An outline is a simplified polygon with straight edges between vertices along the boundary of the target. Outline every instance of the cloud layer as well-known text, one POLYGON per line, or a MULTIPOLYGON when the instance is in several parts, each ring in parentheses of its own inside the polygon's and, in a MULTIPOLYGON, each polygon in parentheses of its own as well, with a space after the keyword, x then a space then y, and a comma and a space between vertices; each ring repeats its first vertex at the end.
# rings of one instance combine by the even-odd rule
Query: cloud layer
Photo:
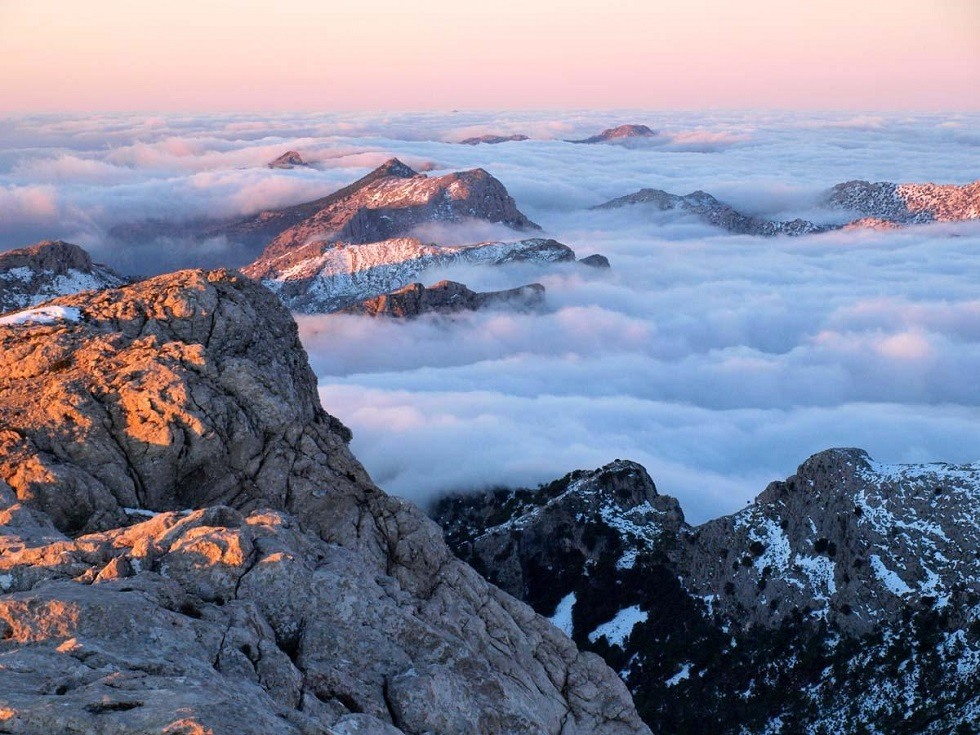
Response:
MULTIPOLYGON (((319 378, 324 405, 353 428, 355 451, 383 487, 423 502, 444 490, 545 481, 571 470, 628 457, 646 464, 662 492, 678 496, 693 521, 734 510, 814 452, 832 446, 862 446, 882 461, 970 461, 980 459, 980 396, 975 379, 980 370, 980 225, 939 225, 894 232, 845 232, 795 239, 757 239, 725 235, 694 220, 631 209, 592 213, 586 208, 648 185, 681 194, 701 188, 749 213, 778 217, 819 216, 819 194, 837 182, 853 179, 965 183, 980 172, 980 117, 967 115, 871 116, 760 114, 661 114, 622 112, 350 116, 105 118, 11 118, 0 124, 0 244, 12 247, 46 236, 75 239, 111 265, 135 272, 235 261, 235 243, 119 243, 105 234, 114 225, 150 217, 178 220, 230 216, 322 196, 393 155, 437 171, 482 166, 502 180, 527 215, 582 256, 599 251, 613 262, 610 272, 574 266, 454 270, 427 274, 426 282, 450 276, 483 291, 539 280, 548 287, 548 311, 542 315, 483 313, 400 324, 347 316, 299 317, 301 334, 319 378), (664 132, 660 144, 631 149, 613 145, 573 146, 562 142, 623 122, 645 123, 664 132), (299 150, 316 168, 273 172, 262 165, 289 148, 299 150), (483 133, 526 133, 534 141, 470 147, 453 141, 483 133)), ((501 235, 494 229, 428 229, 424 236, 446 241, 501 235)))

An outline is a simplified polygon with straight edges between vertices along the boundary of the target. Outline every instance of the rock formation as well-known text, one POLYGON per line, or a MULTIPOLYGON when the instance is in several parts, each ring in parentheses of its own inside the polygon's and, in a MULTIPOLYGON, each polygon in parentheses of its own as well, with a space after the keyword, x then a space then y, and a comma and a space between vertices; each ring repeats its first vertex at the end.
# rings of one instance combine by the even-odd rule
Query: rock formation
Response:
POLYGON ((88 253, 79 246, 61 241, 43 241, 31 246, 0 253, 0 313, 28 307, 58 296, 89 290, 97 290, 123 285, 127 279, 106 266, 93 263, 88 253))
POLYGON ((611 267, 608 259, 606 256, 599 254, 592 254, 592 255, 584 257, 578 260, 579 263, 590 267, 602 269, 607 269, 611 267))
POLYGON ((336 311, 396 290, 414 282, 428 269, 458 265, 499 265, 521 261, 546 263, 574 261, 574 251, 557 241, 539 238, 510 242, 494 242, 455 246, 430 245, 413 238, 400 239, 349 245, 335 243, 313 242, 301 247, 286 249, 278 254, 264 257, 244 270, 247 275, 260 281, 274 292, 294 311, 312 313, 336 311))
POLYGON ((770 237, 777 235, 795 236, 822 232, 837 228, 819 225, 800 219, 789 221, 775 221, 740 213, 706 192, 698 191, 682 196, 669 193, 659 189, 645 188, 634 193, 617 198, 596 206, 594 210, 605 210, 640 204, 654 207, 657 211, 678 211, 693 215, 710 225, 723 229, 731 233, 770 237))
POLYGON ((540 284, 534 283, 507 290, 486 292, 474 292, 463 284, 443 279, 429 288, 420 283, 414 283, 399 290, 370 299, 342 310, 344 313, 377 317, 412 318, 428 313, 447 314, 491 308, 513 311, 529 311, 541 308, 544 302, 545 288, 540 284))
POLYGON ((291 169, 297 167, 309 167, 310 164, 305 161, 297 151, 290 150, 266 164, 269 169, 291 169))
POLYGON ((825 451, 808 459, 790 479, 771 484, 750 506, 735 514, 694 527, 686 524, 676 500, 660 495, 641 466, 621 460, 592 472, 578 472, 535 490, 501 491, 443 499, 433 510, 453 548, 490 579, 548 616, 584 647, 602 654, 626 679, 647 722, 655 731, 772 732, 863 732, 862 726, 895 733, 952 732, 980 714, 980 521, 980 465, 880 465, 859 449, 825 451))
POLYGON ((577 144, 590 144, 614 142, 626 142, 654 138, 659 134, 646 125, 632 124, 626 124, 604 130, 600 133, 583 139, 565 141, 577 144))
POLYGON ((645 733, 624 686, 596 655, 581 652, 554 627, 451 556, 436 527, 413 506, 379 491, 347 448, 350 433, 318 405, 315 380, 289 314, 267 290, 229 271, 187 271, 118 289, 57 299, 64 318, 47 324, 23 323, 0 327, 0 730, 12 733, 337 733, 553 733, 645 733))
POLYGON ((897 184, 889 182, 850 181, 836 185, 828 195, 827 202, 831 207, 858 212, 869 218, 900 224, 915 224, 980 219, 980 180, 966 185, 939 185, 931 183, 918 184, 914 183, 897 184))
POLYGON ((468 145, 491 144, 499 144, 507 142, 517 142, 529 140, 528 135, 518 134, 505 136, 492 134, 487 134, 479 136, 466 138, 460 141, 460 144, 468 145))

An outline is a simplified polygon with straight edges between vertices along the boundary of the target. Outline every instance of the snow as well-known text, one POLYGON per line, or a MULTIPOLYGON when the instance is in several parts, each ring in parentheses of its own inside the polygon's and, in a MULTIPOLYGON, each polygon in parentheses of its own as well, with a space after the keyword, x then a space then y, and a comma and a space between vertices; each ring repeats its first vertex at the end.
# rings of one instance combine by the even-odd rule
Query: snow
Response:
POLYGON ((835 576, 835 566, 833 561, 826 557, 797 555, 794 561, 794 566, 799 568, 806 576, 813 591, 814 598, 818 600, 825 600, 836 593, 835 576))
POLYGON ((124 507, 123 509, 126 513, 131 514, 139 515, 147 517, 155 517, 159 513, 149 510, 140 508, 124 507))
POLYGON ((5 592, 9 590, 13 583, 13 579, 12 575, 8 574, 2 574, 0 577, 0 590, 5 592))
POLYGON ((600 637, 605 637, 609 644, 622 647, 624 642, 637 624, 644 622, 648 619, 647 613, 641 610, 637 604, 619 611, 613 619, 597 627, 588 637, 590 642, 596 642, 600 637))
POLYGON ((564 632, 567 636, 571 637, 573 632, 572 612, 576 601, 576 597, 574 591, 565 596, 559 603, 553 616, 549 619, 552 624, 564 632))
POLYGON ((691 663, 686 663, 682 665, 680 670, 673 676, 665 681, 665 686, 670 687, 676 686, 678 684, 682 681, 690 678, 690 673, 691 663))
POLYGON ((0 318, 0 326, 31 324, 50 324, 60 321, 78 322, 82 314, 77 307, 45 306, 16 313, 0 318))
POLYGON ((871 565, 876 575, 889 591, 898 596, 906 596, 912 592, 912 588, 907 585, 897 574, 886 567, 878 555, 871 555, 869 558, 871 565))

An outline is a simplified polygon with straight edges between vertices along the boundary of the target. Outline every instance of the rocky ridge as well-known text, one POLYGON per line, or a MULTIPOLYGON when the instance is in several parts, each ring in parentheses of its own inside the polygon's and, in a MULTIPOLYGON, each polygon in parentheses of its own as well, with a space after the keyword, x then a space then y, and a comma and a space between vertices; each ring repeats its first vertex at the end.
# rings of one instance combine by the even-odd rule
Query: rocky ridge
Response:
POLYGON ((274 292, 294 311, 311 313, 335 311, 394 291, 414 282, 427 270, 457 265, 500 265, 517 262, 553 263, 575 261, 574 251, 554 240, 537 238, 512 242, 493 242, 456 246, 425 244, 413 237, 360 244, 344 244, 317 242, 266 257, 245 269, 245 274, 260 281, 274 292))
POLYGON ((298 167, 308 167, 311 165, 304 160, 299 152, 291 150, 284 153, 275 159, 266 164, 267 168, 274 169, 290 169, 298 167))
POLYGON ((544 302, 545 286, 534 283, 507 290, 484 292, 475 292, 459 282, 444 280, 427 287, 420 283, 414 283, 396 291, 373 298, 342 310, 343 313, 376 317, 403 318, 413 318, 425 314, 449 314, 491 308, 512 311, 531 311, 541 308, 544 302))
POLYGON ((593 472, 577 472, 541 488, 444 499, 432 511, 452 547, 486 576, 548 616, 583 647, 600 653, 626 680, 647 723, 656 730, 737 733, 825 732, 940 733, 970 724, 980 713, 980 568, 980 465, 880 465, 859 450, 830 450, 811 457, 787 480, 771 484, 747 509, 695 527, 686 524, 675 500, 659 495, 641 466, 619 461, 593 472))
POLYGON ((29 307, 55 297, 87 290, 96 290, 119 286, 127 282, 126 278, 106 266, 93 263, 88 253, 77 245, 61 241, 43 241, 31 246, 0 253, 0 313, 29 307))
POLYGON ((582 653, 554 627, 451 556, 438 529, 414 507, 379 491, 347 448, 350 432, 318 405, 316 384, 289 314, 267 290, 229 271, 187 271, 112 290, 57 299, 58 320, 0 326, 0 519, 0 730, 12 733, 333 733, 341 735, 500 732, 647 734, 622 684, 594 654, 582 653))
POLYGON ((625 124, 616 127, 607 129, 598 134, 582 139, 565 141, 570 143, 581 144, 592 144, 614 142, 620 143, 653 138, 659 134, 646 125, 634 124, 625 124))
POLYGON ((499 144, 507 142, 520 142, 529 140, 529 136, 521 134, 505 135, 486 134, 478 136, 466 138, 458 142, 465 145, 494 144, 499 144))

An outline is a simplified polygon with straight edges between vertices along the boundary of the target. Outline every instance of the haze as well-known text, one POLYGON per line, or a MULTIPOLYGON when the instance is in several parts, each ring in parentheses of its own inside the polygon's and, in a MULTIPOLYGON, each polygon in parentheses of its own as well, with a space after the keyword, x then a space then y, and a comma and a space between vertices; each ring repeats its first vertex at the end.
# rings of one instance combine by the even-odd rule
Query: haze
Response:
POLYGON ((261 0, 172 0, 168 2, 29 0, 0 1, 0 111, 151 110, 155 111, 547 108, 572 107, 883 109, 977 109, 980 105, 980 7, 972 0, 884 0, 807 2, 696 0, 681 3, 575 0, 504 0, 483 4, 444 0, 408 4, 397 0, 283 0, 273 5, 261 0))

